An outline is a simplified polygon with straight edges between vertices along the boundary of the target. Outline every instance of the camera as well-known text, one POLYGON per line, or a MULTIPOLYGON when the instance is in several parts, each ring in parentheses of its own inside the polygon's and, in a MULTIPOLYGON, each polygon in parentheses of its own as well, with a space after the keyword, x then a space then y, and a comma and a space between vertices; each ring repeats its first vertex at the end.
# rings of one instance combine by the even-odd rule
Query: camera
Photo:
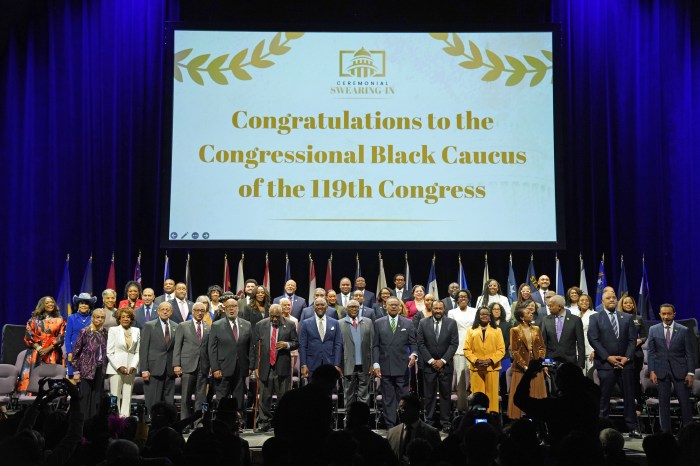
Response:
POLYGON ((64 380, 60 379, 48 379, 48 386, 49 390, 65 390, 66 386, 64 380))
POLYGON ((208 403, 202 403, 201 409, 202 413, 204 413, 208 412, 209 408, 209 407, 208 403))
POLYGON ((554 368, 557 366, 557 362, 550 358, 546 358, 542 360, 542 367, 549 367, 554 368))
POLYGON ((478 417, 474 419, 474 423, 476 424, 483 423, 487 423, 488 421, 489 420, 485 417, 478 417))

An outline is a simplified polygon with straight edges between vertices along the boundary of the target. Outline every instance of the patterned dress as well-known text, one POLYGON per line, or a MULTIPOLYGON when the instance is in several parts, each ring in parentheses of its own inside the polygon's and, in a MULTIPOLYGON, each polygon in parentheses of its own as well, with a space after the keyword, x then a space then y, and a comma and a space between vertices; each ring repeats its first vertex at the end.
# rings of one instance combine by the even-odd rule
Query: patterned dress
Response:
POLYGON ((60 316, 58 317, 46 317, 43 319, 32 318, 27 322, 24 340, 28 347, 29 347, 22 365, 19 379, 17 387, 17 391, 24 395, 27 392, 31 371, 35 367, 42 363, 55 364, 62 364, 62 346, 64 342, 65 335, 66 321, 60 316), (38 351, 33 348, 34 344, 38 344, 43 348, 54 345, 53 349, 41 357, 38 351))

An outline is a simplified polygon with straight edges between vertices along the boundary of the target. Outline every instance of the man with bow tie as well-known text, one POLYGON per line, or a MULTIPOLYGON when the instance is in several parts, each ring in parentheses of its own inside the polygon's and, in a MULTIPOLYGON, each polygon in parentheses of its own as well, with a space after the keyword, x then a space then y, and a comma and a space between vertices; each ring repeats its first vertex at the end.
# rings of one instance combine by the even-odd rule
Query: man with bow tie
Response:
POLYGON ((696 358, 691 339, 691 333, 688 328, 675 322, 675 307, 669 303, 661 304, 659 314, 662 322, 651 327, 649 331, 647 343, 648 347, 648 368, 650 381, 658 386, 660 426, 663 432, 671 432, 671 411, 670 407, 671 389, 673 385, 681 410, 683 426, 690 424, 693 419, 692 407, 690 399, 690 389, 693 385, 696 365, 696 358))

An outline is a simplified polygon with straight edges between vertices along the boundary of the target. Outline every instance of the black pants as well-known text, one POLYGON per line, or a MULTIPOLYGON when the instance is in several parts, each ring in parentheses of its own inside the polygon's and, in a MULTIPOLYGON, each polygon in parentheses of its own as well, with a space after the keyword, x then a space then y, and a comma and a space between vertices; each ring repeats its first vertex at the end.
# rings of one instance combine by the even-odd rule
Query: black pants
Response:
POLYGON ((103 366, 101 365, 96 368, 95 374, 93 379, 80 378, 80 383, 79 387, 81 398, 81 409, 86 420, 97 414, 104 392, 104 379, 103 366))

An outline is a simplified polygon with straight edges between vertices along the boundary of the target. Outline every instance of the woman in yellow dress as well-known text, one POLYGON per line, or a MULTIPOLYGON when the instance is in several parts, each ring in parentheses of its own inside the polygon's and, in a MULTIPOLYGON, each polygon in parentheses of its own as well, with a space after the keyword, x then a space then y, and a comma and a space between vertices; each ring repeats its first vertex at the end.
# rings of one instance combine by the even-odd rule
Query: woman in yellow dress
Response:
POLYGON ((499 372, 501 368, 501 361, 505 354, 505 345, 502 333, 496 326, 490 310, 486 307, 480 307, 477 312, 477 316, 472 327, 467 333, 464 345, 464 354, 469 362, 471 389, 472 393, 481 392, 487 395, 489 399, 489 412, 499 413, 499 372))
MULTIPOLYGON (((519 419, 523 413, 513 402, 513 396, 531 360, 544 358, 545 352, 545 345, 539 327, 532 325, 534 318, 532 310, 528 308, 529 302, 523 302, 515 310, 514 317, 519 324, 510 329, 510 339, 512 359, 512 376, 507 414, 510 419, 519 419)), ((541 370, 530 382, 530 396, 534 398, 546 398, 547 394, 545 384, 544 375, 541 370)))

